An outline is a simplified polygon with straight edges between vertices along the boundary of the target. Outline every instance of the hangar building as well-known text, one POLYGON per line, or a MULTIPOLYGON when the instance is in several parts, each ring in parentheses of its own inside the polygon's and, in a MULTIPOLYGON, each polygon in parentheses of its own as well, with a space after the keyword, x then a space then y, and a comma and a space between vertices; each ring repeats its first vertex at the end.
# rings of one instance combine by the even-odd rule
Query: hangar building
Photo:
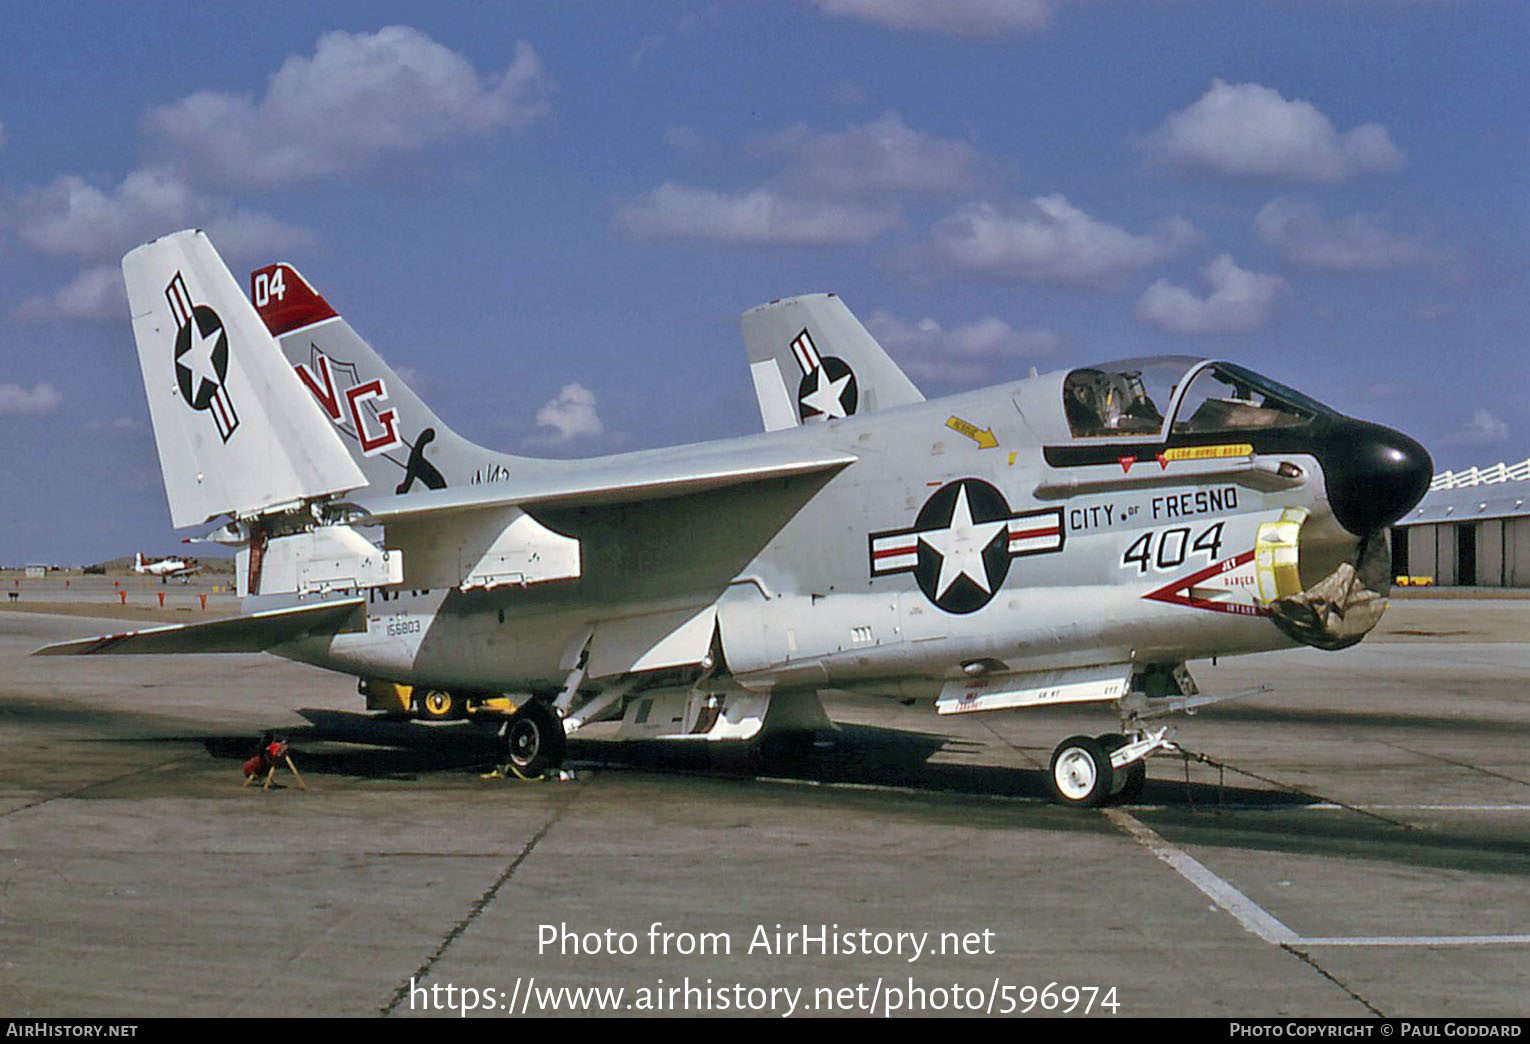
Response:
POLYGON ((1393 574, 1443 586, 1530 587, 1530 458, 1513 465, 1501 462, 1492 466, 1436 474, 1425 497, 1392 530, 1393 574))

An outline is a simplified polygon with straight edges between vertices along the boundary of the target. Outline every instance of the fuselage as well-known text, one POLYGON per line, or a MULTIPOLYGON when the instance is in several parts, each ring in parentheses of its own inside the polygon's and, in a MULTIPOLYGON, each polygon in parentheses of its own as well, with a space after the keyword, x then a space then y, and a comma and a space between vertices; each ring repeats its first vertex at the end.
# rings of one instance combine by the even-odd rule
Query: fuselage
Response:
MULTIPOLYGON (((645 634, 634 618, 686 619, 713 612, 726 672, 754 690, 849 687, 903 696, 928 696, 978 663, 1016 672, 1111 663, 1163 664, 1291 646, 1295 641, 1269 614, 1275 600, 1299 594, 1358 556, 1361 543, 1407 509, 1428 480, 1428 456, 1404 436, 1350 419, 1242 368, 1188 359, 1135 361, 1047 375, 960 395, 756 436, 592 460, 484 465, 512 488, 528 469, 635 469, 677 453, 702 468, 765 440, 789 440, 855 457, 842 470, 631 503, 529 511, 546 528, 579 541, 583 569, 576 579, 482 591, 408 588, 373 591, 366 632, 286 645, 278 653, 351 673, 486 692, 556 692, 592 634, 645 634)), ((626 665, 612 638, 608 661, 626 665)))

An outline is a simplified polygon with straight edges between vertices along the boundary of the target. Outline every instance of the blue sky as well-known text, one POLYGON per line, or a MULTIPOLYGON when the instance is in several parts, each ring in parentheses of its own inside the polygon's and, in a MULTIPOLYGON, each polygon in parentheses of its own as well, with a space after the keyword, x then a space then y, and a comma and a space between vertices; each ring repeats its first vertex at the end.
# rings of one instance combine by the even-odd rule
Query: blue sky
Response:
POLYGON ((461 434, 514 453, 577 456, 709 439, 759 430, 736 316, 772 297, 835 290, 931 396, 1112 357, 1196 353, 1239 360, 1355 415, 1401 427, 1428 444, 1440 468, 1530 456, 1525 354, 1530 274, 1530 5, 1486 0, 770 0, 707 3, 588 0, 511 3, 26 4, 0 0, 0 437, 5 443, 0 563, 75 562, 175 550, 116 263, 136 243, 185 227, 205 227, 237 275, 274 260, 291 260, 461 434))

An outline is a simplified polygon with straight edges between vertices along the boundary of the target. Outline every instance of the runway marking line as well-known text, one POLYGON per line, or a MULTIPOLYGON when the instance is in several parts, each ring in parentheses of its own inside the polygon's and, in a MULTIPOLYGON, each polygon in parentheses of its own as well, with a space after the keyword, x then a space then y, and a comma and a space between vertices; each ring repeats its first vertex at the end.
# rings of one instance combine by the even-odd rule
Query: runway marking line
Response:
MULTIPOLYGON (((1484 812, 1488 813, 1509 812, 1521 813, 1530 811, 1530 805, 1523 804, 1434 805, 1421 804, 1376 804, 1355 806, 1364 810, 1416 812, 1484 812)), ((1349 807, 1330 802, 1322 802, 1304 806, 1306 811, 1341 811, 1349 807)))
POLYGON ((1174 846, 1133 816, 1118 809, 1104 809, 1104 814, 1112 823, 1152 853, 1239 922, 1246 930, 1263 940, 1276 946, 1294 943, 1298 938, 1298 934, 1265 911, 1241 892, 1184 851, 1174 846))
POLYGON ((1128 813, 1119 809, 1103 809, 1103 814, 1116 826, 1177 872, 1221 909, 1233 916, 1246 931, 1273 945, 1287 947, 1333 946, 1344 947, 1519 945, 1530 944, 1530 934, 1415 936, 1305 937, 1299 935, 1225 880, 1128 813))
POLYGON ((1294 940, 1295 945, 1308 946, 1365 947, 1410 946, 1466 946, 1489 945, 1519 945, 1530 944, 1530 934, 1513 935, 1439 936, 1386 936, 1364 937, 1305 937, 1294 940))

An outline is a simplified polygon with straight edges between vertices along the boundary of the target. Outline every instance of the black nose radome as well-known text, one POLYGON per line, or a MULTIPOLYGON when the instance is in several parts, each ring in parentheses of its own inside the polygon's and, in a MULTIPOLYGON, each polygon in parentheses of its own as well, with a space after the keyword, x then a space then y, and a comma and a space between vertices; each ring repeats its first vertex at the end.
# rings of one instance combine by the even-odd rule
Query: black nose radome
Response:
POLYGON ((1346 419, 1334 425, 1326 438, 1322 461, 1328 498, 1336 519, 1349 532, 1359 535, 1372 533, 1398 520, 1420 500, 1429 487, 1433 472, 1432 460, 1422 445, 1402 433, 1376 424, 1346 419))

